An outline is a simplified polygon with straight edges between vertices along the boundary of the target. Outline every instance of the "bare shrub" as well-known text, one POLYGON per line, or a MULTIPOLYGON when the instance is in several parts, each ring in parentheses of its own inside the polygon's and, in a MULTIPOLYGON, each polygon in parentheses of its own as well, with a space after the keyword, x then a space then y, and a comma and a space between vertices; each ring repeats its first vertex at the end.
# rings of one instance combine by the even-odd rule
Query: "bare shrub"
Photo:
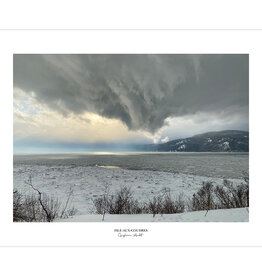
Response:
POLYGON ((249 206, 249 173, 247 172, 243 172, 243 178, 245 182, 244 184, 245 186, 245 190, 246 204, 248 208, 249 206))
POLYGON ((55 219, 61 217, 59 218, 64 218, 76 213, 76 208, 75 210, 73 206, 71 209, 67 210, 72 193, 71 188, 64 206, 61 212, 61 203, 57 198, 53 197, 41 192, 36 188, 32 184, 32 178, 30 177, 25 183, 31 187, 36 193, 24 195, 18 192, 17 190, 13 191, 13 221, 18 222, 18 221, 31 222, 51 222, 55 219))
POLYGON ((140 204, 138 200, 134 200, 132 197, 131 200, 128 201, 126 205, 126 213, 129 214, 138 214, 145 213, 145 208, 143 204, 140 204))
POLYGON ((56 218, 61 217, 61 215, 59 215, 60 208, 61 204, 62 203, 58 201, 58 199, 52 196, 48 196, 47 194, 43 194, 43 197, 41 207, 42 207, 44 211, 46 216, 46 220, 49 222, 53 221, 56 218), (45 209, 43 208, 44 206, 45 208, 45 209))
POLYGON ((46 194, 42 194, 42 203, 45 207, 47 211, 44 211, 38 197, 34 194, 27 195, 23 195, 17 191, 14 191, 13 204, 13 221, 18 222, 18 221, 33 222, 43 222, 47 221, 50 222, 54 220, 58 215, 60 204, 58 200, 52 197, 47 196, 46 194), (48 217, 46 212, 48 212, 48 217))
POLYGON ((191 202, 189 202, 190 210, 195 211, 202 210, 221 209, 238 208, 249 207, 249 179, 248 174, 245 174, 243 178, 245 182, 238 185, 234 185, 231 181, 225 179, 222 185, 218 185, 214 187, 211 182, 203 182, 202 186, 198 192, 193 195, 191 202))
POLYGON ((162 208, 161 213, 163 214, 167 214, 180 213, 184 212, 185 206, 184 200, 183 199, 183 195, 181 194, 175 199, 174 200, 171 196, 170 190, 168 189, 164 191, 164 194, 162 202, 162 208))
POLYGON ((130 210, 133 203, 133 199, 131 189, 128 187, 122 187, 115 195, 111 195, 108 199, 108 209, 110 214, 130 214, 130 210))
MULTIPOLYGON (((236 186, 234 186, 232 182, 225 179, 223 185, 218 185, 215 189, 215 194, 218 200, 218 204, 219 208, 234 208, 249 207, 249 186, 248 182, 240 184, 236 186)), ((248 178, 243 180, 247 181, 248 178)))
POLYGON ((106 183, 103 195, 101 197, 94 200, 93 199, 93 203, 97 213, 102 215, 102 221, 104 221, 105 214, 108 212, 108 207, 109 189, 109 185, 107 184, 106 183))
POLYGON ((217 185, 214 191, 216 196, 218 200, 218 204, 219 208, 234 208, 234 206, 232 202, 231 197, 227 190, 226 190, 224 186, 220 185, 217 185))
POLYGON ((72 185, 69 190, 69 191, 66 202, 61 212, 60 217, 61 218, 67 218, 69 215, 70 217, 69 213, 71 214, 76 213, 76 209, 74 209, 74 207, 70 210, 71 211, 67 210, 67 208, 70 202, 70 200, 73 194, 73 190, 72 185))
POLYGON ((107 195, 104 194, 102 197, 95 199, 93 201, 94 206, 96 210, 96 213, 100 214, 104 217, 102 217, 102 221, 104 221, 105 214, 107 213, 108 209, 107 207, 108 201, 107 195))
POLYGON ((225 179, 222 186, 220 185, 214 186, 212 182, 203 182, 201 188, 195 193, 191 199, 189 198, 185 199, 185 195, 179 194, 175 199, 171 195, 170 189, 164 189, 157 195, 152 198, 147 202, 140 202, 134 199, 131 189, 127 187, 123 187, 114 194, 109 195, 108 190, 100 197, 94 200, 93 201, 96 211, 96 213, 103 215, 103 220, 106 213, 113 214, 139 214, 143 213, 152 214, 154 218, 156 214, 169 214, 182 213, 186 211, 195 211, 206 210, 206 216, 209 210, 221 208, 232 208, 249 207, 249 192, 248 177, 244 177, 245 183, 235 186, 229 181, 225 179))
POLYGON ((151 199, 147 205, 148 207, 148 213, 149 213, 153 214, 153 218, 156 214, 167 214, 180 213, 184 212, 185 208, 185 202, 183 194, 179 194, 179 196, 175 199, 174 200, 171 196, 170 189, 163 189, 160 195, 156 196, 151 199))
POLYGON ((23 213, 24 208, 23 207, 22 194, 20 193, 16 190, 14 190, 13 193, 13 221, 17 221, 16 222, 20 221, 24 221, 25 220, 24 211, 23 213))
POLYGON ((78 212, 78 210, 74 207, 71 208, 66 211, 66 215, 67 217, 76 215, 78 212))
POLYGON ((154 214, 153 215, 154 218, 156 214, 162 213, 162 202, 163 200, 162 195, 157 195, 159 196, 155 196, 149 201, 148 206, 148 213, 154 214))
POLYGON ((145 210, 144 206, 139 203, 138 200, 133 199, 133 194, 130 187, 121 187, 119 191, 118 190, 115 194, 109 195, 108 191, 105 193, 100 197, 94 200, 93 201, 96 211, 96 213, 103 215, 103 219, 104 219, 105 213, 114 214, 139 214, 144 212, 145 210))
POLYGON ((187 204, 186 203, 185 197, 183 193, 180 193, 176 199, 175 202, 176 207, 176 211, 177 213, 181 213, 184 212, 187 204))
POLYGON ((213 182, 204 182, 203 181, 202 186, 199 191, 195 194, 193 195, 192 202, 192 209, 193 211, 206 210, 208 213, 208 210, 215 209, 216 209, 216 206, 214 200, 214 187, 212 183, 213 182))
POLYGON ((32 195, 25 195, 23 204, 25 220, 29 222, 38 221, 45 221, 45 214, 44 214, 41 206, 35 194, 30 194, 32 195))
MULTIPOLYGON (((50 197, 45 194, 44 194, 32 185, 32 177, 30 176, 28 180, 24 182, 28 185, 35 191, 38 193, 38 201, 40 204, 42 208, 43 213, 45 214, 44 218, 44 222, 45 220, 49 222, 53 221, 57 216, 58 218, 59 207, 60 209, 60 204, 57 199, 53 198, 55 197, 50 197)), ((31 198, 33 199, 29 200, 29 204, 28 206, 30 211, 30 209, 31 205, 35 206, 34 205, 35 198, 31 198)))
POLYGON ((94 199, 93 202, 94 205, 96 209, 96 213, 99 214, 103 215, 106 210, 106 208, 104 206, 104 202, 106 202, 104 198, 104 196, 102 196, 102 197, 94 199))
POLYGON ((148 203, 143 202, 141 203, 137 200, 133 198, 133 193, 129 187, 123 187, 113 195, 106 193, 93 201, 97 213, 103 215, 103 221, 105 213, 114 214, 139 214, 146 213, 153 214, 154 217, 157 214, 166 214, 179 213, 184 212, 185 208, 185 203, 182 193, 175 199, 171 198, 171 194, 169 189, 162 189, 161 194, 150 199, 148 203))

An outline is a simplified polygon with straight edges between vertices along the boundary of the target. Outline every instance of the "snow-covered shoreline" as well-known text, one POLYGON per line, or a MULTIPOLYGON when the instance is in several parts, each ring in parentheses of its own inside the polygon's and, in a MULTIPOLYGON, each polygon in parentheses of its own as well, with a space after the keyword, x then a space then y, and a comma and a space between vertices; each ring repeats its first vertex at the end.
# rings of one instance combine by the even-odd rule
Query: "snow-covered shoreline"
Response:
MULTIPOLYGON (((156 215, 154 218, 152 214, 134 214, 128 215, 126 214, 122 215, 118 215, 106 214, 103 222, 249 222, 249 214, 247 208, 235 208, 233 209, 228 209, 210 210, 206 215, 206 211, 202 211, 188 212, 177 214, 170 214, 156 215)), ((95 215, 89 214, 87 215, 79 215, 75 216, 65 219, 59 219, 55 222, 102 222, 102 215, 95 215)))
MULTIPOLYGON (((204 181, 210 181, 215 184, 222 184, 223 179, 214 177, 208 177, 179 173, 175 173, 141 170, 126 170, 115 168, 109 168, 94 166, 38 166, 23 165, 14 167, 14 189, 16 189, 24 194, 33 193, 32 188, 25 184, 25 182, 31 174, 33 184, 36 188, 49 195, 57 198, 63 205, 71 188, 73 189, 73 194, 69 207, 73 207, 78 210, 76 216, 85 215, 84 222, 87 218, 92 220, 92 217, 87 216, 95 213, 93 200, 102 195, 105 191, 105 187, 109 187, 109 193, 114 193, 122 187, 126 186, 131 188, 134 198, 141 202, 144 202, 158 194, 165 188, 170 190, 171 196, 176 197, 182 192, 186 198, 191 198, 194 193, 198 191, 204 181)), ((230 179, 236 184, 243 182, 241 179, 230 179)), ((142 218, 150 221, 150 214, 148 219, 146 216, 142 218)), ((129 220, 133 218, 128 216, 129 220)))

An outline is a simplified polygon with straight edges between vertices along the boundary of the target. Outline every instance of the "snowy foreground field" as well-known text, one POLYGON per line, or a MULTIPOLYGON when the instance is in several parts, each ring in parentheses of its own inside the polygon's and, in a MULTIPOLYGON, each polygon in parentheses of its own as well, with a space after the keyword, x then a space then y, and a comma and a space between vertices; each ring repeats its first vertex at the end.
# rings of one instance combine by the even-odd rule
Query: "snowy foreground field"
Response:
MULTIPOLYGON (((154 217, 148 214, 126 215, 116 215, 106 214, 103 222, 248 222, 248 210, 245 208, 236 208, 234 209, 228 209, 212 210, 208 211, 207 215, 205 217, 206 211, 188 212, 183 213, 179 214, 171 214, 157 215, 154 217)), ((102 222, 102 215, 79 215, 71 218, 56 220, 62 222, 102 222)))
MULTIPOLYGON (((77 209, 76 214, 72 217, 55 221, 77 221, 81 222, 90 221, 102 221, 102 216, 96 214, 93 201, 104 194, 106 186, 109 190, 110 195, 121 188, 126 186, 131 188, 134 198, 141 202, 147 201, 160 193, 165 188, 170 189, 171 196, 176 197, 182 192, 186 198, 192 198, 192 195, 198 191, 201 186, 203 181, 210 181, 216 184, 223 184, 223 178, 210 177, 179 173, 164 172, 144 170, 127 170, 111 167, 87 166, 64 166, 27 165, 23 164, 14 166, 14 188, 24 194, 30 194, 34 192, 30 186, 25 184, 31 174, 32 178, 32 184, 42 192, 55 197, 63 204, 66 202, 70 189, 74 191, 68 207, 77 209)), ((186 221, 248 221, 248 212, 245 208, 241 209, 212 210, 205 216, 206 211, 192 212, 188 212, 180 214, 158 215, 154 216, 149 214, 127 215, 105 215, 105 222, 164 222, 173 221, 173 222, 186 221)), ((235 184, 239 184, 244 181, 241 179, 229 179, 235 184)))

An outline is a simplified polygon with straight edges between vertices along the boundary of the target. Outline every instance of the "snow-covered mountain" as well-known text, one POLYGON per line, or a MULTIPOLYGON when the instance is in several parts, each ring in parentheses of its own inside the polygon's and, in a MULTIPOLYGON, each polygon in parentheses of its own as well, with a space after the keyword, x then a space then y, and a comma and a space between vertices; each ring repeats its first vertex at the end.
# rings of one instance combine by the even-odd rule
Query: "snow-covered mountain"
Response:
POLYGON ((144 151, 177 152, 249 152, 249 132, 245 131, 231 130, 225 130, 223 131, 209 132, 182 139, 178 139, 167 142, 168 143, 146 145, 142 147, 144 151))

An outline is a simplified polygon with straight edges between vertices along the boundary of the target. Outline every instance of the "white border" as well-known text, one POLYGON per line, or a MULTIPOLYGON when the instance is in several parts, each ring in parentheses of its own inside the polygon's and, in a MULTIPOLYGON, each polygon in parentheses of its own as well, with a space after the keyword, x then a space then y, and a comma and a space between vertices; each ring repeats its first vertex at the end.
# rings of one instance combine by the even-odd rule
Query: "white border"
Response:
POLYGON ((184 1, 178 0, 166 0, 162 1, 156 0, 98 0, 94 1, 90 0, 38 0, 36 5, 35 0, 9 0, 7 1, 1 1, 1 11, 0 24, 1 28, 10 29, 230 29, 243 29, 262 28, 261 13, 261 1, 257 0, 230 0, 188 0, 184 1))
POLYGON ((262 56, 262 38, 261 31, 139 31, 0 31, 0 74, 1 78, 0 89, 2 95, 1 108, 1 126, 3 130, 1 135, 2 155, 1 161, 2 177, 0 188, 0 203, 1 217, 0 224, 1 230, 0 245, 11 246, 153 246, 253 246, 262 245, 262 222, 260 198, 262 194, 262 187, 260 179, 260 169, 259 158, 261 154, 261 133, 259 125, 261 116, 260 99, 260 94, 262 90, 261 72, 262 56), (251 188, 250 203, 250 223, 51 223, 33 223, 12 223, 12 138, 12 98, 13 92, 12 65, 13 53, 250 53, 250 184, 251 188), (119 239, 114 232, 114 228, 146 228, 150 231, 141 239, 119 239))

